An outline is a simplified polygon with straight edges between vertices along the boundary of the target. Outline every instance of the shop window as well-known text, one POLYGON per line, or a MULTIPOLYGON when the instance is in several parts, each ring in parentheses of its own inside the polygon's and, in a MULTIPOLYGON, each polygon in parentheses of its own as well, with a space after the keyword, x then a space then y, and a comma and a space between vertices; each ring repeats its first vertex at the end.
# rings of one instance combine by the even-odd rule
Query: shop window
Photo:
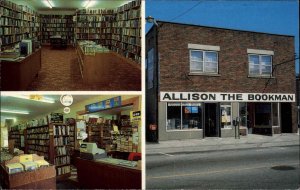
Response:
POLYGON ((220 107, 221 117, 221 128, 230 129, 232 128, 232 108, 231 103, 221 103, 220 107))
POLYGON ((181 130, 198 129, 202 129, 202 107, 201 103, 168 103, 167 106, 167 130, 181 130))
POLYGON ((176 130, 181 129, 181 103, 168 103, 167 106, 167 130, 176 130))
POLYGON ((275 126, 279 126, 279 125, 278 118, 279 120, 278 112, 279 114, 278 109, 278 103, 272 103, 272 125, 275 126))
POLYGON ((211 51, 193 50, 191 48, 190 53, 190 72, 193 73, 209 73, 214 74, 218 73, 218 53, 215 51, 211 51))
POLYGON ((201 129, 202 127, 202 114, 201 103, 182 103, 182 128, 185 129, 201 129))
POLYGON ((272 56, 270 55, 264 55, 250 54, 249 57, 249 75, 252 76, 272 76, 272 56))
POLYGON ((255 105, 255 125, 258 126, 270 126, 271 124, 271 103, 258 103, 256 104, 255 105))

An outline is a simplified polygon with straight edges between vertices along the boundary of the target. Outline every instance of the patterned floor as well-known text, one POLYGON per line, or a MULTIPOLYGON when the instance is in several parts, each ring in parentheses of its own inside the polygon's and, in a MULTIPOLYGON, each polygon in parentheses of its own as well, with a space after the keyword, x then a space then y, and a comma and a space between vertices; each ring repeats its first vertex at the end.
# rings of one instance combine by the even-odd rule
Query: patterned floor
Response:
POLYGON ((37 78, 33 82, 29 87, 28 90, 33 91, 95 91, 93 90, 102 91, 141 91, 141 70, 137 69, 131 65, 123 62, 119 62, 114 64, 109 72, 110 73, 115 76, 113 81, 108 84, 87 85, 83 83, 83 79, 81 77, 79 66, 77 60, 75 48, 69 47, 66 49, 61 49, 57 50, 45 45, 42 49, 42 67, 37 78))

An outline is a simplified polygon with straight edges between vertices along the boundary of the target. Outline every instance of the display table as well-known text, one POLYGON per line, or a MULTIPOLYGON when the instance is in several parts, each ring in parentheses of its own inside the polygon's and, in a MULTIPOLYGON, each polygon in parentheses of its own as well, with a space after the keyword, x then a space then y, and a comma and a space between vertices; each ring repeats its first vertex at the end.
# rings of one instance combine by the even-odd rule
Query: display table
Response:
POLYGON ((141 189, 141 184, 142 182, 141 177, 142 177, 140 169, 133 168, 122 166, 110 164, 108 163, 89 160, 85 160, 78 157, 77 156, 75 164, 77 168, 77 172, 78 180, 80 188, 107 189, 141 189))
POLYGON ((62 37, 63 36, 58 35, 56 36, 51 36, 50 39, 51 46, 54 48, 66 48, 67 46, 67 40, 62 37))
POLYGON ((23 59, 9 60, 10 59, 2 60, 0 61, 1 73, 1 90, 16 90, 14 91, 23 90, 27 90, 28 86, 31 84, 34 79, 38 74, 38 73, 41 68, 41 49, 39 49, 34 52, 23 59))
MULTIPOLYGON (((124 80, 118 78, 115 74, 117 70, 121 70, 125 67, 131 67, 131 72, 136 73, 140 73, 140 66, 121 56, 118 53, 110 51, 106 52, 96 52, 95 55, 85 55, 81 46, 77 43, 76 49, 79 66, 82 77, 85 83, 90 84, 102 84, 106 85, 114 81, 118 80, 122 81, 127 80, 127 76, 124 80)), ((131 83, 137 83, 140 81, 134 81, 131 83)), ((128 77, 132 74, 128 73, 128 77)), ((124 85, 128 85, 126 82, 124 85)), ((137 79, 140 80, 140 78, 137 79)))
MULTIPOLYGON (((20 159, 21 156, 16 156, 12 158, 12 159, 1 162, 0 167, 0 181, 2 188, 7 189, 56 189, 56 173, 55 166, 49 166, 41 167, 35 170, 31 171, 25 171, 13 174, 9 174, 4 167, 8 164, 19 163, 20 159)), ((44 157, 33 154, 32 156, 33 160, 33 161, 40 160, 44 160, 44 157)))

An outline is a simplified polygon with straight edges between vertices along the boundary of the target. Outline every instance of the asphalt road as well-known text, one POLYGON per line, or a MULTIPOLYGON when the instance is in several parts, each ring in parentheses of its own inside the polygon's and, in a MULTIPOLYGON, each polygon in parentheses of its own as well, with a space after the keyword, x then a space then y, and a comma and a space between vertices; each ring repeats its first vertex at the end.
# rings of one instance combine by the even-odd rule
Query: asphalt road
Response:
POLYGON ((149 189, 298 189, 300 185, 299 152, 299 146, 290 146, 288 147, 279 147, 261 148, 232 151, 203 152, 188 154, 173 154, 147 155, 146 160, 146 188, 149 189))

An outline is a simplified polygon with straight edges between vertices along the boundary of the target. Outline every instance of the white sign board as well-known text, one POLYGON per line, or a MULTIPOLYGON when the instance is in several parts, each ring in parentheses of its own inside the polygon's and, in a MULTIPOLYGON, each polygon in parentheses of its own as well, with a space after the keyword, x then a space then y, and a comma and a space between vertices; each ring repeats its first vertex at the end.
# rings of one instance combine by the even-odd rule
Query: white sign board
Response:
POLYGON ((200 92, 161 92, 160 95, 160 101, 175 102, 295 102, 295 94, 291 94, 271 93, 230 93, 200 92))

